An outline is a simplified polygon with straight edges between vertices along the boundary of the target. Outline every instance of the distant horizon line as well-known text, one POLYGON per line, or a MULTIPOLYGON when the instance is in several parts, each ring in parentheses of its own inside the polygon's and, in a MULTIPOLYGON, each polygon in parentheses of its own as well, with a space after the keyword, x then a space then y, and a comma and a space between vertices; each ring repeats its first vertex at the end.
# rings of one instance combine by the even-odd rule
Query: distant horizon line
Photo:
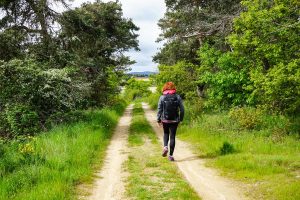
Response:
POLYGON ((130 71, 125 73, 144 73, 149 72, 154 73, 158 73, 158 71, 152 71, 147 70, 143 71, 130 71))

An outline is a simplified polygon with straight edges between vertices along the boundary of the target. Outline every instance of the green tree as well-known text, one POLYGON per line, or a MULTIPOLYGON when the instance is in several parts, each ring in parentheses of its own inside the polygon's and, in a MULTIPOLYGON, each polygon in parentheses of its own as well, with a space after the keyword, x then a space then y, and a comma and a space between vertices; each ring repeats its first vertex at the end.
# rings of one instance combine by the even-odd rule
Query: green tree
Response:
POLYGON ((79 8, 78 8, 64 12, 59 21, 62 27, 62 33, 60 34, 65 50, 74 56, 72 62, 75 62, 85 74, 89 82, 92 82, 92 101, 96 104, 101 105, 106 103, 107 96, 108 92, 112 94, 116 91, 117 87, 111 87, 116 84, 110 84, 110 77, 113 77, 117 83, 127 69, 127 66, 133 63, 128 57, 124 55, 124 52, 132 48, 138 50, 137 34, 135 33, 138 29, 131 20, 123 17, 121 6, 119 3, 112 2, 106 3, 98 2, 84 4, 79 8))
POLYGON ((229 36, 228 40, 232 48, 238 57, 247 61, 247 65, 242 66, 247 69, 250 79, 254 84, 252 90, 252 98, 260 104, 272 109, 287 112, 299 112, 300 106, 299 102, 300 100, 299 90, 300 80, 299 56, 300 42, 300 24, 299 20, 300 12, 300 2, 296 0, 257 0, 253 1, 243 1, 243 5, 246 7, 246 11, 242 13, 239 17, 234 20, 234 32, 229 36))
MULTIPOLYGON (((24 59, 26 60, 12 60, 8 62, 0 62, 0 112, 3 112, 0 121, 5 122, 9 124, 9 131, 20 134, 24 133, 28 133, 30 129, 28 121, 33 120, 35 123, 30 123, 35 131, 37 126, 41 127, 44 124, 48 117, 57 112, 68 112, 80 108, 82 104, 89 95, 89 84, 72 78, 73 74, 77 72, 70 68, 45 70, 40 67, 38 63, 34 60, 24 59)), ((2 125, 6 127, 6 124, 0 124, 0 133, 2 125)))
POLYGON ((163 48, 158 52, 153 60, 161 64, 172 65, 179 61, 185 60, 197 64, 197 51, 205 41, 209 41, 219 49, 225 50, 229 47, 225 43, 225 37, 231 32, 232 26, 232 19, 240 13, 241 9, 240 4, 240 0, 198 0, 194 1, 174 0, 166 0, 167 11, 164 17, 160 20, 158 24, 162 30, 162 33, 158 41, 163 40, 167 40, 163 48))
POLYGON ((254 105, 254 102, 251 102, 250 99, 251 90, 249 90, 249 86, 253 85, 249 78, 248 71, 244 66, 247 64, 246 61, 236 56, 235 52, 228 52, 224 53, 206 44, 199 50, 198 54, 201 61, 201 65, 197 68, 198 76, 197 85, 205 85, 205 89, 206 105, 210 107, 214 107, 216 108, 220 107, 224 108, 225 107, 245 105, 254 105))
POLYGON ((172 66, 164 65, 160 65, 159 68, 159 72, 160 73, 155 76, 155 80, 159 89, 161 89, 163 85, 167 82, 171 81, 172 82, 176 85, 177 91, 183 98, 187 96, 187 95, 191 95, 196 94, 196 83, 195 81, 197 80, 196 65, 190 64, 192 63, 187 63, 182 61, 172 66))
POLYGON ((4 47, 3 52, 10 52, 9 56, 6 54, 0 54, 0 59, 8 60, 10 58, 14 58, 18 57, 20 53, 15 51, 16 46, 20 47, 22 53, 30 51, 33 55, 33 52, 37 58, 43 60, 49 60, 56 51, 56 46, 54 38, 54 28, 59 14, 50 7, 53 3, 62 5, 67 7, 65 0, 57 0, 53 1, 49 0, 2 0, 0 3, 1 16, 0 23, 0 37, 6 37, 5 40, 0 40, 0 46, 4 47), (16 57, 14 57, 10 54, 14 52, 16 57), (5 44, 10 44, 6 46, 5 44))

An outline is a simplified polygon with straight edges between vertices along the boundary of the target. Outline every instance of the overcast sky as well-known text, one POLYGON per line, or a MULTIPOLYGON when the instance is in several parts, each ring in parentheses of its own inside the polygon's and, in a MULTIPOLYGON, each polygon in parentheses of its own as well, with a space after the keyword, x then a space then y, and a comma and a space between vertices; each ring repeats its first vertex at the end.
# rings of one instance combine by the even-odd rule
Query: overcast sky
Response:
MULTIPOLYGON (((136 72, 145 71, 157 71, 157 64, 152 62, 152 56, 159 50, 157 49, 163 45, 160 42, 159 44, 155 42, 160 32, 160 30, 157 24, 158 20, 163 17, 166 8, 165 7, 164 0, 119 0, 122 5, 124 16, 127 18, 131 18, 133 21, 140 29, 138 32, 139 36, 139 46, 141 51, 137 52, 133 51, 126 53, 137 63, 131 66, 132 70, 130 70, 136 72)), ((74 0, 72 3, 72 7, 76 7, 80 6, 84 2, 88 2, 87 0, 74 0)), ((104 2, 108 2, 110 0, 104 0, 104 2)), ((95 1, 90 1, 91 2, 95 1)))

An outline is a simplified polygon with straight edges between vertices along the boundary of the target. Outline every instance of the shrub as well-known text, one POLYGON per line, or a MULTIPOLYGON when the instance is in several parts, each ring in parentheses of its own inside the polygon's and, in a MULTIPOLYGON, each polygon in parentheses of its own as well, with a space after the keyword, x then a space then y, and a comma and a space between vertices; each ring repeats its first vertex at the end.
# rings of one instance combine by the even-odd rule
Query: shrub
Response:
POLYGON ((258 109, 247 107, 244 107, 240 108, 233 108, 229 113, 230 118, 231 118, 237 122, 240 126, 246 129, 253 129, 258 127, 262 122, 262 111, 258 109))
POLYGON ((132 78, 128 80, 127 83, 124 96, 126 100, 131 101, 137 98, 139 98, 147 96, 151 94, 151 91, 149 90, 150 82, 144 81, 139 81, 133 78, 132 78))
POLYGON ((10 131, 16 136, 21 134, 25 134, 32 135, 38 132, 39 132, 40 128, 39 123, 39 117, 37 113, 30 107, 25 105, 17 104, 13 104, 11 105, 7 105, 6 108, 5 112, 7 121, 9 128, 10 131))
POLYGON ((188 92, 196 93, 196 85, 197 85, 195 81, 197 80, 196 65, 184 61, 180 62, 179 62, 172 66, 162 65, 159 66, 159 74, 155 75, 153 78, 159 89, 160 90, 165 83, 170 81, 175 83, 174 84, 176 85, 177 93, 181 95, 183 99, 188 92))
POLYGON ((37 131, 39 124, 43 124, 47 119, 51 115, 58 112, 68 112, 80 107, 86 96, 88 96, 89 86, 87 83, 81 81, 79 77, 73 80, 72 78, 76 72, 71 68, 57 69, 42 69, 47 68, 34 60, 30 59, 26 59, 24 60, 12 60, 8 62, 0 62, 0 112, 5 111, 5 116, 0 116, 0 121, 4 123, 0 128, 1 135, 7 136, 11 135, 6 131, 11 131, 15 134, 31 134, 37 131))
POLYGON ((6 116, 4 111, 0 111, 0 136, 4 137, 5 136, 9 136, 9 127, 6 116))
POLYGON ((86 119, 86 117, 82 111, 78 110, 74 111, 71 111, 66 113, 64 112, 58 112, 51 115, 47 120, 45 124, 47 128, 50 128, 56 125, 60 124, 64 124, 78 122, 78 121, 86 119))
POLYGON ((184 116, 185 121, 191 121, 191 120, 199 118, 203 112, 204 106, 204 100, 196 97, 191 97, 187 96, 185 103, 184 101, 185 107, 185 118, 184 116))
POLYGON ((237 152, 236 151, 233 145, 226 141, 225 141, 222 146, 219 150, 220 155, 225 155, 233 153, 237 152))

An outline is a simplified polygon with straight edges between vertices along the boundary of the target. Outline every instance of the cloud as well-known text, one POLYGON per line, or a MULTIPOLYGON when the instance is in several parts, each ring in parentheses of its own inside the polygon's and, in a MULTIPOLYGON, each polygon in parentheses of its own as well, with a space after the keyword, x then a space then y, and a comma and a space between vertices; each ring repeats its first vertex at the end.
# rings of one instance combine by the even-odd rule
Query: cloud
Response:
MULTIPOLYGON (((163 17, 166 8, 165 7, 164 0, 119 0, 122 6, 124 17, 132 19, 133 21, 140 29, 138 32, 139 36, 138 38, 141 51, 137 52, 131 51, 125 54, 131 56, 131 59, 135 60, 137 64, 131 65, 132 71, 156 71, 157 69, 156 64, 152 62, 152 56, 156 53, 158 48, 163 45, 155 42, 158 37, 160 33, 159 27, 157 25, 158 20, 163 17)), ((83 3, 89 1, 83 0, 76 0, 72 2, 72 7, 78 7, 83 3)), ((105 0, 102 2, 107 2, 110 0, 105 0)), ((94 2, 93 0, 89 2, 94 2)))

